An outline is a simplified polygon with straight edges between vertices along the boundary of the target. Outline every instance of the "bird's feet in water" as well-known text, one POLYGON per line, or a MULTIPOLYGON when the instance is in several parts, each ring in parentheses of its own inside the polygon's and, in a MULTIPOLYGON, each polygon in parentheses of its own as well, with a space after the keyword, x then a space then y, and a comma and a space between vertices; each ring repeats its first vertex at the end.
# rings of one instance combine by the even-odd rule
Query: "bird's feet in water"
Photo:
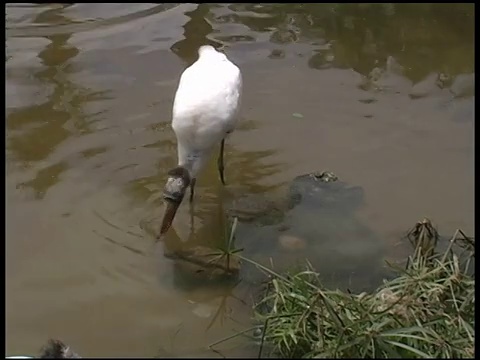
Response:
POLYGON ((190 196, 189 200, 191 204, 192 203, 194 196, 196 180, 196 178, 194 178, 191 180, 190 187, 190 196))

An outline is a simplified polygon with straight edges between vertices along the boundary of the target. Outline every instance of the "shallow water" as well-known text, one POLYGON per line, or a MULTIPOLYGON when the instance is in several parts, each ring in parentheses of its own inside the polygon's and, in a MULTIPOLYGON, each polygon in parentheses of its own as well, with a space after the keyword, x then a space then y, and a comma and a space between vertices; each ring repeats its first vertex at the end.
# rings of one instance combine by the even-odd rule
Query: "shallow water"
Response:
MULTIPOLYGON (((219 356, 207 349, 209 344, 250 326, 250 286, 247 281, 234 287, 183 286, 175 265, 162 255, 165 246, 216 245, 224 232, 221 214, 224 201, 247 193, 280 197, 286 184, 298 174, 327 169, 337 174, 343 181, 364 189, 364 203, 354 215, 375 237, 384 257, 400 258, 408 250, 397 244, 400 234, 427 215, 446 236, 458 228, 473 235, 474 5, 460 4, 413 5, 323 4, 286 5, 270 4, 23 4, 6 5, 6 51, 7 265, 7 354, 35 354, 48 337, 59 337, 83 356, 219 356), (163 210, 161 194, 166 172, 176 161, 176 141, 169 125, 172 101, 179 76, 185 67, 195 60, 197 47, 206 43, 222 46, 229 57, 243 69, 244 97, 240 127, 227 142, 226 189, 221 188, 213 161, 199 180, 195 208, 195 229, 192 235, 188 207, 183 205, 165 244, 153 244, 163 210)), ((285 264, 296 255, 283 256, 273 242, 262 242, 260 235, 257 242, 244 238, 250 254, 263 253, 285 264)), ((239 339, 218 346, 225 356, 256 356, 256 351, 239 339)), ((365 274, 372 257, 357 254, 356 272, 365 274)), ((331 248, 331 273, 335 272, 336 252, 331 248)), ((329 247, 321 247, 324 256, 329 247)))

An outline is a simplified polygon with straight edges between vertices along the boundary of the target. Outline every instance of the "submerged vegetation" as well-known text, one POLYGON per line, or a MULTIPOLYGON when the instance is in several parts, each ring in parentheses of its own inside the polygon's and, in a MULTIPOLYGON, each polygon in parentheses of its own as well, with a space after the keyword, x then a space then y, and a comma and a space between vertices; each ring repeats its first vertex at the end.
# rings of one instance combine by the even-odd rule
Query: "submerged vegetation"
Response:
POLYGON ((429 220, 425 219, 417 224, 406 236, 414 247, 414 253, 408 259, 405 266, 388 264, 396 273, 396 278, 385 282, 373 292, 357 294, 327 289, 323 286, 319 276, 309 264, 301 271, 279 274, 259 264, 255 264, 269 275, 269 281, 261 300, 255 306, 255 316, 260 325, 256 329, 261 329, 259 357, 277 356, 287 358, 473 358, 475 335, 474 312, 475 300, 474 255, 474 239, 457 230, 444 252, 437 252, 438 233, 429 220))

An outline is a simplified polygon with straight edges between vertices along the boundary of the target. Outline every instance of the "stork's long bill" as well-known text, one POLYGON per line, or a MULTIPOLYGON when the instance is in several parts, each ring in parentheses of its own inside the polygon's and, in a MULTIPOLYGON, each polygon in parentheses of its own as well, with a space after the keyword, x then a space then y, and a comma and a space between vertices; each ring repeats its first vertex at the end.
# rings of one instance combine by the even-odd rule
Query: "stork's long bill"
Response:
POLYGON ((165 203, 165 211, 160 230, 160 237, 162 236, 168 231, 171 226, 177 211, 180 204, 175 202, 166 200, 165 203))

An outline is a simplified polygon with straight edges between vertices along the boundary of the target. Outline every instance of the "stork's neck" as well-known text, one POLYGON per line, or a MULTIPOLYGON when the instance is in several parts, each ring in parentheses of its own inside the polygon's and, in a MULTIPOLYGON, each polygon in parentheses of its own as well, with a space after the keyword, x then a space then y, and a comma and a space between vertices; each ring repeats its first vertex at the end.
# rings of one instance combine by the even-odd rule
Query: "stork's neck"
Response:
POLYGON ((183 167, 188 170, 189 174, 192 179, 197 177, 197 175, 205 165, 207 161, 209 156, 209 152, 205 151, 193 150, 189 150, 179 147, 178 156, 178 165, 183 167))

